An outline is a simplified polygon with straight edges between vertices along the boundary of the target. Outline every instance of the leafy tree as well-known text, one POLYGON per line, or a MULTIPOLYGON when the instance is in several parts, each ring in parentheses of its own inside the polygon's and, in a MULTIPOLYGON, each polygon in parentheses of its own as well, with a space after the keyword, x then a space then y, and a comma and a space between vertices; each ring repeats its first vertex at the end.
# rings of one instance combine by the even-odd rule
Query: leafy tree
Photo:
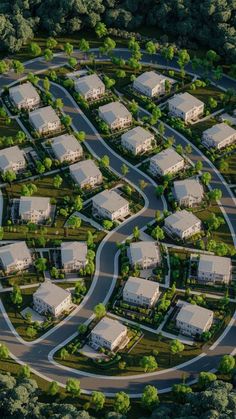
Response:
POLYGON ((217 376, 213 373, 209 372, 200 372, 199 376, 198 381, 199 386, 204 389, 208 387, 210 384, 216 380, 217 380, 217 376))
POLYGON ((75 397, 80 395, 80 381, 77 379, 73 378, 69 378, 66 383, 66 391, 70 394, 75 397))
POLYGON ((63 180, 59 175, 56 175, 53 180, 53 186, 58 189, 59 189, 62 184, 63 180))
POLYGON ((175 397, 176 401, 177 401, 181 403, 185 403, 187 396, 190 393, 192 393, 192 389, 191 387, 186 385, 187 384, 176 384, 172 386, 172 391, 175 397))
POLYGON ((164 233, 163 229, 159 226, 155 227, 152 231, 151 236, 156 240, 163 240, 165 236, 164 233))
POLYGON ((61 110, 62 110, 63 106, 64 106, 63 102, 61 98, 57 98, 54 103, 55 108, 61 110))
POLYGON ((85 139, 86 135, 84 131, 80 131, 76 133, 76 137, 79 141, 83 142, 85 139))
POLYGON ((20 369, 18 373, 18 377, 21 378, 30 378, 31 372, 30 367, 27 365, 23 365, 20 369))
POLYGON ((32 340, 37 334, 37 330, 32 326, 28 326, 26 330, 26 333, 27 337, 31 338, 32 340))
POLYGON ((77 59, 73 57, 69 57, 68 62, 69 66, 73 68, 74 70, 76 68, 77 64, 77 59))
POLYGON ((57 44, 57 40, 55 38, 49 37, 46 42, 46 46, 48 49, 52 49, 51 50, 56 48, 57 44))
POLYGON ((141 403, 142 401, 143 406, 149 410, 153 410, 157 405, 159 402, 158 392, 155 386, 147 385, 144 389, 144 391, 141 398, 141 403))
POLYGON ((50 170, 52 165, 52 161, 51 158, 47 157, 46 157, 43 162, 44 165, 47 170, 50 170))
POLYGON ((73 229, 79 229, 81 225, 82 222, 80 217, 76 216, 77 215, 72 215, 67 222, 68 226, 72 228, 73 229))
POLYGON ((202 162, 199 160, 198 160, 195 165, 195 169, 197 173, 198 171, 198 173, 202 170, 203 166, 202 162))
POLYGON ((122 391, 118 393, 116 393, 114 400, 114 411, 118 413, 124 414, 127 413, 130 407, 130 399, 128 395, 124 392, 122 391))
POLYGON ((80 195, 76 195, 78 196, 75 196, 74 200, 74 204, 73 204, 76 211, 80 211, 83 207, 83 201, 80 195))
POLYGON ((186 49, 185 49, 178 51, 178 61, 177 61, 180 68, 183 69, 190 61, 190 57, 186 49))
POLYGON ((98 304, 94 307, 94 311, 93 309, 95 315, 97 319, 100 319, 106 315, 106 306, 105 308, 104 304, 100 303, 98 304))
POLYGON ((148 41, 145 46, 146 52, 149 54, 155 54, 156 52, 156 46, 154 42, 150 41, 148 41))
POLYGON ((5 360, 3 359, 7 359, 9 358, 9 354, 10 354, 8 347, 5 344, 1 343, 0 344, 0 359, 5 360))
POLYGON ((22 75, 20 74, 24 73, 25 69, 24 64, 21 62, 17 60, 13 60, 12 66, 14 71, 17 75, 22 75))
POLYGON ((17 306, 22 304, 23 299, 20 287, 16 285, 14 285, 13 288, 11 295, 11 300, 13 304, 17 306))
POLYGON ((97 34, 98 38, 101 38, 107 35, 107 28, 105 24, 101 22, 98 22, 95 28, 96 36, 97 34))
POLYGON ((95 410, 95 411, 99 411, 99 410, 103 409, 105 402, 105 397, 103 393, 98 391, 93 391, 91 397, 91 402, 95 410))
POLYGON ((127 174, 128 174, 129 170, 128 166, 124 163, 123 163, 121 167, 121 172, 124 178, 127 174))
POLYGON ((216 188, 217 189, 214 189, 208 192, 208 197, 210 201, 216 201, 221 199, 222 197, 222 193, 220 189, 216 188))
POLYGON ((3 178, 3 180, 9 183, 12 183, 15 179, 16 181, 16 173, 12 170, 8 170, 4 173, 3 178))
POLYGON ((226 374, 231 373, 235 366, 235 360, 233 356, 231 355, 223 355, 221 359, 218 368, 218 370, 222 373, 226 374))
POLYGON ((116 46, 116 42, 112 39, 110 37, 106 37, 104 40, 102 47, 100 47, 100 51, 103 55, 105 52, 105 54, 110 55, 113 50, 114 50, 116 46))
POLYGON ((208 172, 204 172, 201 177, 201 180, 203 184, 207 186, 211 181, 212 177, 210 173, 208 172))
POLYGON ((101 158, 100 163, 101 167, 108 168, 110 164, 110 161, 109 156, 105 155, 101 158))
POLYGON ((48 77, 45 77, 43 81, 43 87, 46 92, 48 92, 50 89, 50 85, 51 85, 49 80, 48 77))
POLYGON ((138 227, 139 226, 135 226, 133 230, 133 236, 136 242, 137 241, 138 241, 140 237, 140 231, 138 227))
POLYGON ((55 381, 53 381, 49 384, 48 389, 48 394, 52 396, 55 396, 59 391, 59 386, 57 382, 55 381))
POLYGON ((150 355, 151 356, 143 356, 140 361, 140 365, 142 369, 146 372, 151 372, 157 369, 158 365, 154 356, 150 355))
POLYGON ((104 229, 109 230, 113 227, 113 222, 111 220, 105 219, 104 219, 102 224, 103 224, 104 229))
POLYGON ((83 52, 84 52, 85 56, 86 59, 86 52, 87 54, 90 48, 89 42, 85 39, 83 37, 80 41, 79 45, 79 49, 83 52))
POLYGON ((62 123, 66 128, 70 128, 69 127, 72 123, 72 118, 68 115, 63 115, 62 119, 62 123))
POLYGON ((42 257, 38 258, 35 262, 35 265, 36 269, 38 272, 42 272, 46 271, 47 267, 47 259, 42 257))
POLYGON ((29 46, 30 53, 35 57, 39 56, 41 53, 41 49, 39 45, 37 45, 39 44, 35 42, 31 42, 29 46))
POLYGON ((51 49, 47 48, 44 50, 44 57, 45 61, 49 62, 52 61, 53 57, 53 53, 51 49))
POLYGON ((65 42, 64 49, 64 50, 67 56, 71 56, 73 52, 73 45, 68 42, 66 44, 65 42))

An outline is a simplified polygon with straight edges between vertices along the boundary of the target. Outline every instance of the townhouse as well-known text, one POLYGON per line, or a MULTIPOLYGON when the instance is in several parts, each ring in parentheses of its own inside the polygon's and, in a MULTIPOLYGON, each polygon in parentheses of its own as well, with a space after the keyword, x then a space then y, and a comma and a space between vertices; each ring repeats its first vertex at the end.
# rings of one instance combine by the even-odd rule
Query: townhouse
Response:
POLYGON ((10 99, 16 108, 20 110, 22 109, 26 110, 30 110, 34 109, 38 107, 40 103, 40 97, 35 87, 29 82, 26 82, 13 87, 12 86, 9 90, 9 95, 10 99))
POLYGON ((51 146, 54 154, 56 158, 60 163, 67 162, 74 162, 80 158, 83 154, 83 149, 81 145, 78 141, 73 135, 66 134, 53 138, 51 141, 51 146))
POLYGON ((87 263, 87 251, 88 251, 86 242, 80 242, 74 241, 72 242, 62 242, 61 245, 61 257, 62 267, 65 272, 73 272, 85 267, 87 263))
POLYGON ((55 110, 50 106, 46 106, 46 107, 39 108, 29 113, 29 121, 37 133, 42 135, 51 133, 52 132, 57 131, 62 128, 61 127, 61 122, 55 110))
POLYGON ((170 147, 151 157, 149 166, 149 170, 153 176, 160 176, 173 175, 180 171, 184 168, 185 164, 184 158, 180 155, 172 148, 170 147))
POLYGON ((200 180, 194 179, 186 179, 184 180, 174 181, 173 186, 173 193, 179 205, 185 207, 192 207, 201 203, 203 199, 204 195, 204 191, 203 187, 199 181, 200 180))
POLYGON ((132 115, 123 104, 117 101, 118 102, 112 102, 102 106, 98 109, 99 116, 109 127, 112 130, 116 130, 128 127, 132 124, 132 115))
POLYGON ((19 207, 19 217, 21 221, 27 222, 31 222, 37 224, 47 221, 50 217, 52 209, 50 202, 50 198, 44 197, 31 197, 23 196, 20 198, 19 207))
POLYGON ((190 304, 182 301, 182 305, 176 317, 176 324, 177 328, 179 328, 181 333, 185 335, 194 337, 197 335, 202 335, 202 333, 207 331, 212 327, 214 313, 210 310, 199 306, 194 304, 190 304))
POLYGON ((21 271, 27 269, 32 263, 32 259, 31 254, 27 246, 25 241, 18 241, 20 242, 13 243, 6 245, 0 246, 0 259, 1 267, 6 274, 10 274, 14 272, 21 271))
POLYGON ((26 162, 24 152, 20 150, 18 146, 13 146, 0 150, 0 170, 3 174, 11 170, 17 173, 23 170, 26 166, 26 162))
POLYGON ((214 148, 218 150, 231 145, 231 144, 235 143, 236 139, 236 130, 227 124, 222 122, 222 123, 217 124, 208 129, 203 132, 202 141, 204 145, 208 148, 214 148))
POLYGON ((136 277, 129 277, 124 286, 123 291, 123 300, 129 303, 149 308, 153 306, 156 302, 159 296, 159 284, 156 282, 136 277))
POLYGON ((154 136, 151 132, 139 126, 136 127, 128 131, 121 136, 121 142, 122 146, 133 154, 135 155, 147 152, 148 150, 152 149, 152 141, 153 143, 155 137, 154 136))
POLYGON ((46 281, 41 284, 33 295, 33 299, 34 309, 41 314, 50 314, 56 318, 62 314, 70 309, 72 303, 71 298, 71 293, 68 291, 54 284, 50 281, 46 281))
POLYGON ((202 225, 200 220, 192 213, 185 210, 180 210, 170 215, 165 219, 164 224, 164 228, 168 234, 172 236, 176 236, 180 239, 184 240, 196 234, 201 232, 201 227, 202 225))
POLYGON ((129 202, 116 192, 112 190, 104 190, 92 198, 93 212, 94 216, 98 215, 99 217, 113 221, 126 217, 129 213, 129 202))
POLYGON ((127 327, 118 321, 107 317, 104 317, 94 328, 91 332, 90 339, 91 345, 97 349, 102 347, 111 351, 117 350, 123 346, 128 343, 127 332, 128 332, 127 327))
POLYGON ((180 93, 175 95, 169 100, 168 101, 168 106, 170 114, 174 116, 182 119, 187 123, 193 120, 196 120, 202 116, 204 112, 204 103, 192 95, 186 92, 184 93, 180 93))
POLYGON ((213 284, 216 283, 227 284, 230 282, 231 278, 232 266, 230 258, 217 256, 208 254, 201 254, 199 260, 197 272, 197 278, 200 282, 213 284))
POLYGON ((169 80, 171 84, 172 82, 173 84, 173 79, 171 79, 161 74, 159 74, 154 71, 147 71, 142 74, 135 79, 133 83, 133 88, 138 91, 142 94, 151 98, 165 94, 166 88, 166 81, 169 80))
POLYGON ((93 100, 97 99, 101 97, 105 94, 105 86, 101 79, 95 74, 90 75, 84 76, 78 79, 76 79, 75 84, 74 86, 76 91, 84 97, 84 99, 89 100, 93 100))
POLYGON ((159 264, 161 263, 161 258, 159 246, 154 242, 150 241, 138 241, 140 242, 136 242, 130 243, 130 245, 127 252, 131 266, 136 266, 140 268, 141 269, 149 269, 154 268, 159 264))
POLYGON ((103 179, 102 173, 94 162, 93 160, 87 159, 89 160, 84 160, 74 164, 69 167, 70 173, 74 181, 82 188, 92 188, 102 183, 103 179))

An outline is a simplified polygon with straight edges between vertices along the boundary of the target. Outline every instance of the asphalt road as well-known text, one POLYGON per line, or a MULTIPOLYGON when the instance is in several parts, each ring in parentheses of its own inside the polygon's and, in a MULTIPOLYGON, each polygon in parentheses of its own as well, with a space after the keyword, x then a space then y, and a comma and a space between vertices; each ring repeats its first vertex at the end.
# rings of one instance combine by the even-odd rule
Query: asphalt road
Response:
MULTIPOLYGON (((156 372, 152 374, 128 377, 121 377, 86 376, 83 372, 79 373, 63 369, 59 366, 49 362, 48 355, 54 348, 74 334, 79 324, 86 322, 91 316, 94 305, 104 300, 109 293, 115 271, 114 262, 117 250, 116 243, 121 242, 132 233, 133 227, 137 225, 141 228, 153 219, 156 209, 163 210, 163 203, 155 197, 155 184, 147 177, 136 170, 133 166, 129 165, 129 172, 126 177, 128 181, 137 186, 139 179, 144 179, 148 184, 144 191, 147 201, 147 207, 143 211, 113 232, 104 240, 97 255, 95 280, 83 305, 67 322, 62 324, 41 342, 35 345, 25 345, 14 336, 1 312, 0 319, 0 340, 7 344, 12 354, 22 362, 26 363, 33 369, 49 378, 64 384, 68 377, 75 376, 80 379, 82 389, 89 391, 99 389, 111 395, 120 390, 124 390, 133 395, 141 393, 145 385, 150 384, 154 385, 160 390, 168 389, 175 383, 182 381, 183 372, 189 381, 193 380, 200 371, 215 368, 221 355, 233 351, 236 345, 235 322, 213 351, 207 351, 206 355, 199 358, 187 365, 174 369, 156 372)), ((51 90, 54 96, 62 98, 64 105, 64 112, 71 115, 75 129, 86 131, 86 142, 92 151, 100 158, 105 154, 109 155, 111 168, 119 173, 123 162, 121 157, 117 155, 105 146, 105 144, 84 116, 81 111, 76 108, 74 102, 60 86, 52 85, 51 90)), ((194 161, 201 159, 204 166, 204 170, 211 171, 213 178, 211 186, 221 188, 223 195, 221 203, 232 225, 234 236, 236 227, 235 203, 226 186, 222 185, 222 180, 204 156, 200 155, 198 149, 194 148, 190 158, 194 161)), ((37 59, 26 65, 26 72, 38 72, 54 65, 63 65, 67 60, 62 56, 56 56, 51 64, 37 59)), ((7 75, 0 76, 0 89, 18 79, 12 72, 7 75)), ((164 60, 158 56, 149 56, 145 53, 142 60, 165 65, 164 60)), ((220 82, 223 88, 236 87, 236 83, 224 77, 220 82)), ((183 144, 186 140, 177 133, 174 133, 177 142, 183 144)), ((123 50, 115 52, 125 58, 129 53, 123 50)), ((173 135, 172 129, 166 128, 166 136, 173 135)), ((74 55, 80 57, 79 52, 74 55)))

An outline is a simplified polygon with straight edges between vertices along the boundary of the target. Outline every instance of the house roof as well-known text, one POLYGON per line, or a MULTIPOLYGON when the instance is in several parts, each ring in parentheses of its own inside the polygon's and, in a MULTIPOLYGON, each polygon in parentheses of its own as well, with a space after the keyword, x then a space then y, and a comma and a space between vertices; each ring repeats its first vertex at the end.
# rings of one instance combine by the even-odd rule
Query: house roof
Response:
POLYGON ((128 204, 128 203, 129 202, 116 192, 112 190, 105 190, 95 195, 92 199, 93 203, 94 203, 100 207, 107 210, 108 212, 113 213, 128 204))
POLYGON ((101 79, 95 74, 91 74, 93 75, 84 76, 80 78, 75 81, 75 86, 76 90, 80 92, 85 95, 86 94, 90 92, 90 91, 94 89, 105 88, 105 86, 101 79))
POLYGON ((159 284, 156 282, 145 279, 140 278, 130 276, 132 277, 129 277, 125 284, 123 292, 127 291, 126 292, 133 294, 137 296, 142 296, 148 298, 152 298, 156 291, 159 291, 159 284))
POLYGON ((189 228, 196 224, 196 223, 200 221, 193 213, 186 210, 179 210, 181 211, 177 211, 173 214, 172 214, 165 219, 165 224, 168 224, 172 226, 172 228, 177 229, 184 232, 185 231, 189 228))
POLYGON ((117 101, 118 102, 112 102, 107 104, 100 107, 99 108, 99 112, 101 112, 103 119, 109 124, 110 124, 114 123, 117 119, 121 118, 125 118, 128 117, 132 119, 132 115, 123 104, 117 101))
POLYGON ((127 327, 123 325, 123 324, 116 320, 111 319, 107 317, 104 317, 94 328, 91 333, 94 333, 100 336, 105 340, 112 343, 113 342, 124 332, 127 331, 127 327))
POLYGON ((160 260, 160 255, 158 247, 155 242, 147 241, 141 241, 139 242, 130 243, 130 252, 131 258, 134 263, 137 263, 143 260, 148 258, 160 260))
POLYGON ((65 242, 61 243, 61 253, 62 265, 78 261, 86 262, 87 252, 87 246, 86 242, 79 242, 74 241, 70 242, 65 242))
POLYGON ((70 294, 70 292, 54 284, 50 281, 46 281, 40 285, 34 294, 34 297, 38 297, 48 305, 51 307, 55 307, 55 308, 63 302, 70 294))
POLYGON ((187 112, 196 107, 198 107, 202 105, 204 105, 205 104, 194 96, 188 93, 189 92, 183 92, 185 93, 180 93, 173 96, 168 102, 170 104, 183 112, 187 112))
POLYGON ((47 211, 49 206, 50 206, 50 198, 44 197, 32 197, 22 196, 20 199, 19 211, 19 215, 23 215, 24 213, 33 212, 43 212, 47 211))
POLYGON ((154 137, 154 135, 149 131, 140 126, 138 126, 128 131, 121 136, 121 140, 129 143, 134 146, 138 146, 143 144, 146 140, 153 139, 154 137))
POLYGON ((0 247, 0 258, 4 267, 8 267, 14 264, 19 260, 21 260, 31 258, 31 255, 25 241, 21 241, 19 242, 13 243, 6 245, 0 247))
POLYGON ((40 97, 36 89, 30 82, 25 82, 27 83, 20 84, 16 86, 10 88, 9 91, 11 97, 16 104, 19 105, 27 99, 36 98, 39 102, 40 98, 40 97))
POLYGON ((64 157, 68 152, 78 152, 76 151, 82 152, 82 150, 83 150, 81 145, 78 141, 73 135, 65 134, 54 138, 51 140, 52 142, 51 144, 53 151, 58 159, 60 159, 64 157))
POLYGON ((60 120, 57 114, 54 109, 50 106, 45 106, 47 107, 39 108, 29 113, 29 118, 33 125, 34 125, 35 129, 39 130, 42 129, 50 123, 57 122, 55 123, 60 123, 60 120))
POLYGON ((151 89, 153 89, 162 82, 162 84, 169 78, 165 76, 154 71, 148 71, 143 73, 135 79, 134 83, 137 82, 151 89))
POLYGON ((195 197, 196 198, 202 198, 204 193, 203 188, 199 181, 196 179, 186 179, 184 180, 174 181, 173 186, 174 184, 174 190, 177 200, 179 201, 184 198, 191 196, 195 197))
POLYGON ((93 160, 89 159, 88 160, 84 160, 74 164, 70 166, 70 171, 71 173, 79 184, 84 182, 90 179, 91 178, 96 177, 102 175, 101 172, 93 160))
POLYGON ((206 254, 201 254, 200 257, 199 261, 198 270, 199 271, 207 273, 215 273, 221 275, 226 275, 230 273, 231 269, 231 260, 230 258, 217 256, 206 254))
POLYGON ((176 320, 189 324, 191 326, 198 328, 202 330, 204 329, 210 317, 211 318, 213 313, 214 312, 210 310, 199 306, 197 305, 191 304, 184 302, 184 303, 179 312, 176 318, 176 320))
POLYGON ((12 164, 16 163, 20 161, 25 161, 24 154, 25 153, 21 150, 20 150, 18 146, 12 146, 14 147, 10 147, 0 150, 0 168, 3 172, 12 166, 12 164))
POLYGON ((204 131, 203 134, 209 136, 214 142, 214 143, 218 144, 220 143, 229 137, 236 134, 236 130, 232 128, 232 127, 225 123, 219 123, 204 131))
POLYGON ((150 161, 154 162, 162 171, 164 171, 170 168, 180 162, 184 160, 182 156, 177 153, 174 149, 170 147, 151 157, 150 161))

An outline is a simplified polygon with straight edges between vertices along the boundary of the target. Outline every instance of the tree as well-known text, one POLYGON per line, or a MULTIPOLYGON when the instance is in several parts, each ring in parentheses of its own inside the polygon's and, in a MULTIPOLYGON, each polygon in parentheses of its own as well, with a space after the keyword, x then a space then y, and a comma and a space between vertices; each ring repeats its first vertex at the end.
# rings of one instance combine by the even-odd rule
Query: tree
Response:
POLYGON ((220 57, 218 55, 214 50, 208 50, 206 54, 206 58, 210 63, 212 65, 219 60, 220 57))
POLYGON ((184 403, 185 403, 186 399, 186 396, 190 393, 192 393, 192 389, 191 387, 186 385, 187 384, 176 384, 172 386, 172 390, 177 402, 184 403))
POLYGON ((110 161, 109 156, 105 155, 101 158, 100 163, 101 167, 108 168, 110 164, 110 161))
POLYGON ((220 362, 218 368, 219 371, 224 374, 228 374, 232 372, 232 371, 235 366, 235 360, 233 356, 231 355, 224 355, 220 360, 220 362))
POLYGON ((62 184, 63 180, 59 175, 56 175, 53 180, 53 186, 58 189, 59 189, 62 184))
POLYGON ((191 154, 192 152, 192 148, 190 144, 187 144, 185 147, 185 151, 187 154, 191 154))
POLYGON ((12 170, 8 170, 4 173, 3 178, 3 180, 11 184, 15 179, 16 181, 16 173, 12 170))
POLYGON ((41 161, 36 161, 36 167, 37 171, 39 174, 43 174, 45 171, 45 167, 42 163, 41 161))
POLYGON ((22 74, 23 72, 24 74, 25 69, 24 64, 17 60, 14 60, 12 65, 14 72, 18 75, 22 74))
POLYGON ((77 59, 73 57, 69 57, 68 62, 69 66, 73 68, 74 70, 76 68, 77 64, 77 59))
POLYGON ((32 340, 37 334, 37 330, 32 326, 28 326, 26 330, 26 333, 27 337, 31 338, 32 340))
POLYGON ((51 37, 49 37, 46 41, 46 47, 50 49, 55 49, 57 45, 57 40, 51 37))
POLYGON ((84 52, 84 58, 86 58, 86 55, 89 50, 90 50, 90 46, 88 41, 86 39, 82 38, 80 41, 79 45, 79 49, 83 52, 84 52))
POLYGON ((107 89, 109 89, 115 85, 115 79, 109 78, 109 77, 105 75, 103 79, 105 85, 107 89))
POLYGON ((73 45, 68 42, 66 44, 65 42, 64 49, 64 50, 67 56, 71 56, 73 52, 73 45))
POLYGON ((173 46, 168 46, 170 47, 163 48, 161 52, 162 56, 166 59, 167 63, 173 59, 174 57, 174 50, 173 46))
MULTIPOLYGON (((184 344, 177 339, 175 339, 171 341, 170 346, 170 354, 171 354, 175 355, 181 353, 179 352, 183 352, 185 347, 184 348, 184 344)), ((171 358, 170 359, 171 361, 171 358)))
POLYGON ((80 381, 77 379, 73 378, 69 378, 66 383, 66 391, 74 397, 80 395, 80 381))
POLYGON ((211 213, 206 221, 206 224, 209 230, 210 231, 214 231, 218 229, 221 225, 225 224, 224 218, 222 217, 218 217, 213 213, 211 213))
POLYGON ((163 229, 159 226, 155 227, 152 231, 151 236, 156 240, 163 240, 165 236, 163 229))
POLYGON ((98 22, 98 23, 95 28, 95 32, 99 39, 100 38, 101 38, 107 35, 107 28, 105 24, 101 22, 98 22))
POLYGON ((212 110, 216 108, 218 104, 217 100, 216 100, 212 97, 211 96, 208 100, 208 104, 210 108, 211 110, 212 108, 212 110))
POLYGON ((85 132, 83 131, 78 131, 76 134, 77 141, 78 139, 81 143, 82 142, 85 140, 86 136, 85 132))
POLYGON ((178 60, 177 62, 180 68, 183 69, 190 61, 190 57, 186 49, 185 49, 178 51, 178 60))
POLYGON ((134 100, 132 100, 129 105, 131 113, 134 115, 137 115, 139 108, 139 107, 138 103, 134 100))
POLYGON ((25 364, 25 365, 22 366, 18 372, 18 377, 22 379, 25 378, 30 378, 31 372, 30 368, 29 366, 25 364))
POLYGON ((223 173, 228 171, 229 167, 229 163, 227 161, 223 160, 221 160, 219 166, 220 172, 224 172, 223 173))
POLYGON ((55 108, 59 110, 63 110, 62 109, 64 105, 63 102, 61 98, 57 98, 54 103, 55 108))
POLYGON ((76 211, 80 211, 83 207, 83 201, 80 195, 76 195, 78 196, 75 196, 74 201, 74 207, 76 211))
POLYGON ((88 248, 92 248, 94 245, 94 240, 92 232, 88 230, 87 235, 87 244, 88 248))
POLYGON ((68 115, 63 115, 62 120, 62 124, 67 128, 69 128, 72 123, 72 118, 68 115))
POLYGON ((201 180, 204 185, 208 186, 211 181, 212 177, 210 173, 208 172, 204 172, 201 177, 201 180))
POLYGON ((148 41, 145 46, 146 51, 148 54, 152 54, 151 55, 156 53, 156 46, 154 42, 150 41, 148 41))
POLYGON ((38 272, 42 272, 46 271, 47 267, 47 259, 42 257, 38 258, 35 262, 35 265, 36 269, 38 272))
POLYGON ((106 219, 104 219, 102 223, 104 228, 104 229, 109 230, 113 227, 113 221, 106 219))
POLYGON ((123 163, 121 167, 121 172, 124 178, 127 174, 128 174, 129 170, 128 166, 124 163, 123 163))
POLYGON ((139 226, 135 226, 133 230, 133 236, 136 242, 137 241, 138 241, 140 237, 140 231, 138 227, 139 226))
POLYGON ((127 413, 130 407, 130 399, 128 395, 124 392, 122 391, 118 393, 116 393, 114 400, 114 411, 118 413, 124 414, 127 413))
POLYGON ((216 201, 221 199, 222 197, 222 191, 220 189, 216 188, 217 189, 214 189, 208 192, 208 197, 210 201, 216 201))
POLYGON ((217 380, 217 376, 213 373, 209 372, 200 372, 199 376, 198 381, 199 386, 204 389, 208 387, 210 384, 216 380, 217 380))
POLYGON ((35 57, 39 56, 41 53, 41 47, 37 44, 39 43, 33 42, 31 42, 29 46, 30 53, 35 57))
POLYGON ((202 170, 203 166, 202 162, 199 160, 198 160, 195 165, 195 169, 197 173, 198 171, 198 173, 202 170))
POLYGON ((59 386, 57 382, 55 381, 53 381, 49 384, 48 389, 48 394, 52 396, 55 396, 59 391, 59 386))
POLYGON ((153 410, 157 405, 159 402, 158 392, 155 386, 147 385, 144 389, 141 399, 143 406, 149 410, 153 410))
POLYGON ((50 86, 51 84, 48 78, 49 77, 45 77, 43 81, 43 87, 46 92, 48 92, 50 90, 50 86))
POLYGON ((23 299, 20 287, 16 285, 14 285, 13 288, 11 295, 11 300, 14 305, 18 306, 22 304, 23 299))
POLYGON ((106 315, 106 308, 104 304, 102 303, 100 303, 95 306, 93 311, 97 319, 100 319, 106 315))
POLYGON ((148 186, 148 184, 144 179, 140 179, 139 182, 139 186, 142 191, 148 186))
POLYGON ((9 354, 10 354, 8 347, 5 344, 1 343, 0 344, 0 359, 2 360, 7 359, 9 358, 9 354))
POLYGON ((151 356, 143 356, 140 361, 140 365, 142 369, 143 367, 144 372, 151 372, 157 369, 158 365, 154 356, 150 355, 151 356))
POLYGON ((118 69, 116 72, 116 76, 117 78, 124 79, 126 76, 126 72, 122 69, 118 69))
POLYGON ((53 57, 53 53, 51 49, 47 48, 44 50, 44 57, 45 61, 49 62, 52 61, 53 57))
POLYGON ((52 165, 52 161, 51 158, 47 157, 46 157, 43 162, 44 165, 47 170, 50 170, 52 165))
POLYGON ((104 41, 102 47, 100 47, 100 51, 102 54, 106 53, 104 54, 110 55, 113 50, 114 50, 116 46, 116 42, 112 39, 110 37, 106 37, 104 41))
POLYGON ((98 391, 93 391, 91 397, 91 402, 95 410, 95 411, 99 411, 99 410, 103 409, 105 402, 105 397, 103 393, 98 391))
POLYGON ((77 228, 76 229, 80 228, 82 222, 81 218, 75 215, 73 215, 68 219, 67 224, 67 225, 73 229, 77 228))

